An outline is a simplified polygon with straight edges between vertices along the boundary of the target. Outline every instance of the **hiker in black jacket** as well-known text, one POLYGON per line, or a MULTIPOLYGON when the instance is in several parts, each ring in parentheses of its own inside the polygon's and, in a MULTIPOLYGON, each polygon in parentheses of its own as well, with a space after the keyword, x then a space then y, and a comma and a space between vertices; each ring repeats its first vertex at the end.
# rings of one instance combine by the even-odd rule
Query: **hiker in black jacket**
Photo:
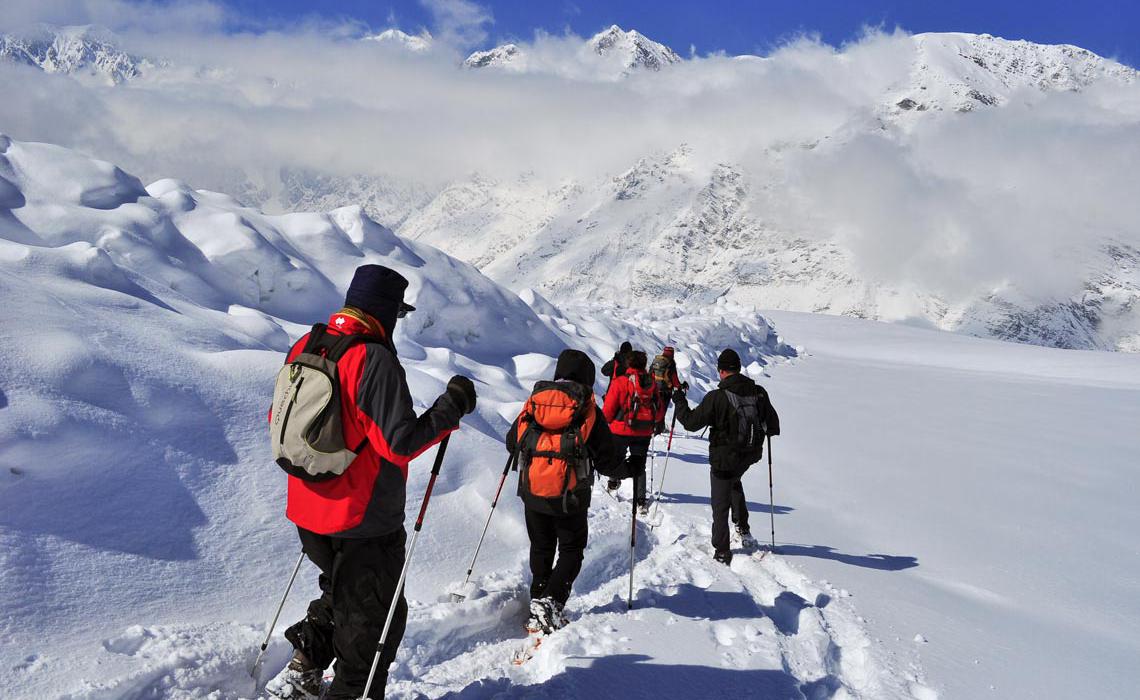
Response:
POLYGON ((695 409, 689 409, 684 386, 674 391, 675 417, 686 430, 696 431, 710 425, 709 454, 711 490, 711 504, 713 513, 712 540, 715 560, 727 564, 732 560, 727 522, 730 511, 738 534, 745 543, 754 543, 749 530, 747 504, 740 478, 750 466, 761 459, 763 435, 778 435, 780 431, 778 416, 763 388, 741 373, 741 359, 733 349, 726 349, 720 354, 717 365, 721 380, 717 389, 709 392, 695 409), (748 421, 742 421, 743 407, 755 404, 756 438, 750 442, 740 431, 748 429, 748 421))
POLYGON ((624 376, 629 366, 629 355, 633 352, 632 344, 628 341, 624 341, 612 358, 603 364, 601 369, 601 373, 608 381, 612 383, 613 379, 624 376))

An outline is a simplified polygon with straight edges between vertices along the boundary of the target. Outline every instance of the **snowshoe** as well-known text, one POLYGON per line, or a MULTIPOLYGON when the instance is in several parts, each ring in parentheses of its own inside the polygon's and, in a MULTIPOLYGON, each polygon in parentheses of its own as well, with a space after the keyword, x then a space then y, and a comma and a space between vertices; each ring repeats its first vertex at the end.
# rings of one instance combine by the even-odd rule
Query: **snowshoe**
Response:
POLYGON ((319 700, 322 693, 323 670, 311 666, 305 656, 298 650, 284 670, 268 682, 265 689, 269 697, 281 700, 319 700))
POLYGON ((544 597, 530 601, 530 613, 526 626, 528 633, 533 634, 550 634, 564 626, 567 622, 562 611, 562 607, 553 598, 544 597))
POLYGON ((750 532, 746 530, 741 530, 738 526, 737 533, 740 539, 742 547, 747 551, 751 552, 759 548, 759 542, 752 536, 750 532))

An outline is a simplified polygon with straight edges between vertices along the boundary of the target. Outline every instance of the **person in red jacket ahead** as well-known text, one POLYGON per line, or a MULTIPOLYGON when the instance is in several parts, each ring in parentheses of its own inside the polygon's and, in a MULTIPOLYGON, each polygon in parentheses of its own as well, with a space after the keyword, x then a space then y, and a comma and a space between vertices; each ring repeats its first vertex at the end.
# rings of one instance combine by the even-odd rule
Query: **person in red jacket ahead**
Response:
MULTIPOLYGON (((613 381, 605 397, 603 412, 614 438, 614 442, 619 454, 625 457, 627 471, 633 478, 634 500, 644 515, 646 511, 646 461, 651 438, 664 422, 666 403, 662 401, 652 378, 646 370, 648 357, 644 351, 633 351, 628 354, 629 365, 624 376, 613 381)), ((607 485, 610 490, 616 489, 620 482, 611 478, 607 485)))
MULTIPOLYGON (((461 417, 474 410, 477 395, 470 379, 456 375, 429 409, 417 417, 392 338, 396 320, 415 308, 402 301, 409 282, 397 272, 377 264, 358 267, 346 296, 345 307, 329 317, 329 334, 366 336, 366 341, 354 345, 337 361, 345 445, 362 445, 344 473, 326 481, 312 482, 288 476, 287 517, 296 524, 304 552, 320 570, 320 597, 310 603, 306 617, 284 633, 296 650, 287 670, 270 684, 269 691, 284 698, 317 698, 323 671, 336 658, 335 677, 325 699, 336 700, 360 699, 405 557, 405 498, 409 462, 458 428, 461 417)), ((407 607, 402 595, 369 697, 382 699, 389 667, 405 630, 407 607)), ((286 363, 296 357, 306 345, 307 335, 294 344, 286 363)))

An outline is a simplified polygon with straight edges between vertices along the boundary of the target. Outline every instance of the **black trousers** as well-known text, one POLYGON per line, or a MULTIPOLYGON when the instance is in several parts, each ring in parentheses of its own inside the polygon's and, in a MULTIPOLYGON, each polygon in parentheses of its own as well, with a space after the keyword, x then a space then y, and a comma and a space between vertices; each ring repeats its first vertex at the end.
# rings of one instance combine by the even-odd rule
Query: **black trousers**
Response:
POLYGON ((574 581, 580 571, 588 538, 588 514, 586 510, 570 515, 550 515, 527 509, 525 513, 525 520, 530 543, 530 565, 532 576, 530 593, 532 599, 549 596, 563 606, 569 596, 574 581))
MULTIPOLYGON (((404 561, 406 533, 403 529, 378 538, 340 538, 320 535, 298 528, 303 550, 321 572, 319 580, 322 595, 310 603, 306 617, 286 630, 285 637, 316 666, 325 669, 336 658, 335 678, 325 700, 357 700, 361 697, 404 561)), ((408 604, 401 594, 369 698, 382 699, 389 669, 405 630, 408 604)))
POLYGON ((632 476, 633 482, 634 499, 638 506, 646 502, 647 479, 646 466, 651 437, 638 437, 615 435, 613 437, 614 444, 620 454, 625 455, 626 472, 632 476))
POLYGON ((742 472, 710 471, 711 491, 711 503, 713 515, 712 530, 712 546, 718 552, 730 550, 730 540, 728 521, 730 513, 733 522, 747 532, 749 531, 747 503, 741 480, 742 472))

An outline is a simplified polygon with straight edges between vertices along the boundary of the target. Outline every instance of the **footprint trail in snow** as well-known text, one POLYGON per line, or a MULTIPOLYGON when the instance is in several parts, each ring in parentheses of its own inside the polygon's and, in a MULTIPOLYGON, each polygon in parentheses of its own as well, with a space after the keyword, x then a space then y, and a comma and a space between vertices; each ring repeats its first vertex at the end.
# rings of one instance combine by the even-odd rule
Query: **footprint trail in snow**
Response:
MULTIPOLYGON (((898 659, 873 641, 851 602, 826 583, 811 581, 777 554, 748 556, 735 541, 737 555, 729 568, 712 561, 709 543, 711 515, 706 505, 663 502, 661 524, 653 529, 639 520, 634 610, 627 612, 629 514, 625 501, 617 503, 596 493, 590 513, 591 535, 584 566, 566 610, 572 624, 545 639, 533 658, 522 666, 510 663, 523 638, 527 576, 523 559, 515 570, 484 575, 479 593, 460 604, 441 603, 415 606, 411 612, 408 633, 387 689, 390 698, 590 696, 619 692, 625 697, 711 697, 735 691, 775 698, 934 698, 909 660, 898 659)), ((698 455, 707 445, 694 438, 680 438, 674 448, 698 455)), ((689 481, 701 468, 685 464, 689 481)))

